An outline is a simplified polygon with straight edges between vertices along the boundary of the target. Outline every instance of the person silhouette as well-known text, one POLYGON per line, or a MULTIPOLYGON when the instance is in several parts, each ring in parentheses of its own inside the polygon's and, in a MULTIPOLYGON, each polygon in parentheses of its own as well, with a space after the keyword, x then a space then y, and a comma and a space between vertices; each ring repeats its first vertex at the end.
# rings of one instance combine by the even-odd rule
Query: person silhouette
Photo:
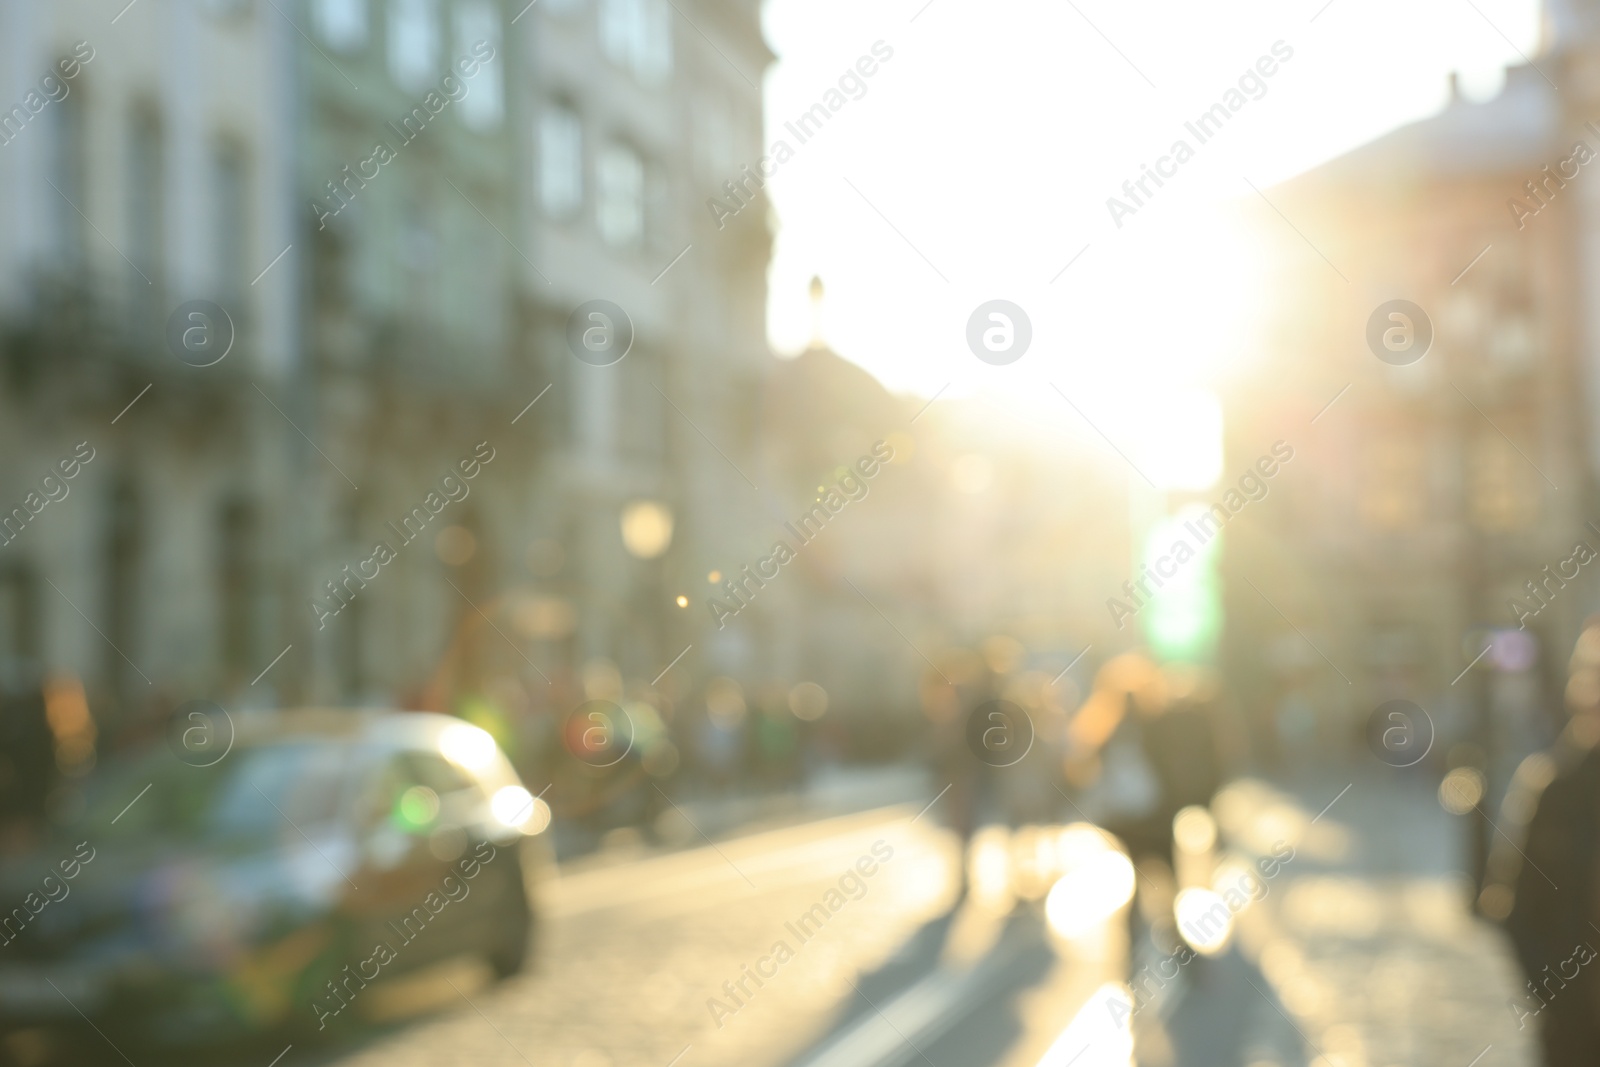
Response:
POLYGON ((1547 1067, 1593 1064, 1600 1055, 1600 965, 1591 965, 1600 937, 1600 759, 1600 617, 1590 617, 1580 635, 1570 662, 1565 698, 1569 720, 1552 748, 1525 758, 1514 775, 1503 804, 1502 831, 1490 853, 1478 908, 1488 917, 1502 922, 1528 983, 1525 993, 1509 1004, 1522 1027, 1537 1025, 1547 1067))

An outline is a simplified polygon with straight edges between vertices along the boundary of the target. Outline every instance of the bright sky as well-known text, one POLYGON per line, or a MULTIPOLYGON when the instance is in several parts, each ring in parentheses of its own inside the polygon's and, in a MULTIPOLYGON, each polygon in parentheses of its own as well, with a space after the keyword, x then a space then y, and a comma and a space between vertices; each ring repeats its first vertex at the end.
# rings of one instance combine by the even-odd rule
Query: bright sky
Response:
POLYGON ((812 333, 807 282, 816 273, 827 283, 825 334, 829 344, 897 390, 929 397, 949 383, 947 396, 1052 397, 1050 382, 1115 424, 1127 394, 1205 384, 1238 351, 1252 291, 1251 258, 1222 218, 1222 207, 1294 174, 1444 105, 1448 72, 1458 69, 1470 97, 1493 95, 1504 67, 1538 44, 1538 0, 1241 0, 1226 4, 1149 0, 766 0, 767 38, 780 57, 767 79, 767 143, 784 138, 795 152, 768 186, 779 227, 770 279, 769 334, 780 353, 802 349, 812 333), (1294 51, 1253 99, 1119 230, 1105 202, 1184 136, 1184 124, 1212 106, 1279 40, 1294 51), (997 297, 1018 303, 1032 319, 1033 346, 1009 367, 981 364, 964 343, 967 318, 980 303, 997 297), (784 127, 825 94, 879 39, 893 49, 892 57, 813 139, 802 145, 784 127))

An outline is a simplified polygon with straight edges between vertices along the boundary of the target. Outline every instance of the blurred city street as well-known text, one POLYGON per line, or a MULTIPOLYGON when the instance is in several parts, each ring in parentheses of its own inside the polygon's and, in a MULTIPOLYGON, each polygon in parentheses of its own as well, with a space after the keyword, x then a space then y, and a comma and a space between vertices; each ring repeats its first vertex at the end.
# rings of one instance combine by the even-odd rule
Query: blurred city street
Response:
MULTIPOLYGON (((283 1062, 311 1065, 550 1064, 560 1067, 647 1067, 664 1064, 835 1067, 1125 1065, 1144 1067, 1311 1067, 1316 1064, 1520 1067, 1536 1063, 1530 1035, 1506 1007, 1519 986, 1504 938, 1467 913, 1457 854, 1463 831, 1423 781, 1356 769, 1348 778, 1325 772, 1289 791, 1252 778, 1238 781, 1218 798, 1219 850, 1235 859, 1263 856, 1282 840, 1296 853, 1265 896, 1236 915, 1233 936, 1218 956, 1196 958, 1127 1020, 1125 908, 1116 905, 1064 939, 1038 901, 1016 895, 1038 884, 1028 832, 988 838, 971 894, 957 902, 955 842, 931 808, 908 803, 728 836, 680 851, 644 855, 624 844, 574 864, 542 892, 547 909, 535 971, 493 987, 481 965, 454 959, 375 998, 355 1035, 293 1048, 283 1062), (793 925, 873 846, 893 851, 860 895, 819 930, 793 925), (795 957, 759 986, 746 976, 778 939, 796 947, 795 957)), ((88 1032, 44 1054, 40 1063, 122 1063, 106 1041, 88 1032)), ((166 1062, 250 1064, 273 1049, 250 1046, 166 1062)), ((1142 941, 1134 967, 1157 960, 1154 946, 1142 941)), ((906 775, 886 775, 880 790, 904 790, 906 775)))
POLYGON ((1600 279, 1600 0, 982 0, 0 0, 0 1067, 1594 1067, 1600 1053, 1600 279))

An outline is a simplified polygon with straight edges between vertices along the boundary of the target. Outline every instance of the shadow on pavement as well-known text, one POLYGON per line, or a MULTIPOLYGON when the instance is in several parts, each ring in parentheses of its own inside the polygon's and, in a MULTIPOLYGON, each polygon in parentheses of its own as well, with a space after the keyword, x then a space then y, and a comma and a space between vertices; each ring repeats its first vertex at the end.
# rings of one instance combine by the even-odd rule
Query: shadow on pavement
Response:
POLYGON ((1283 1067, 1305 1067, 1309 1061, 1305 1040, 1289 1020, 1286 1011, 1263 973, 1235 947, 1218 958, 1198 957, 1184 967, 1184 982, 1177 996, 1163 1004, 1160 1011, 1136 1017, 1140 1067, 1246 1067, 1251 1064, 1268 1063, 1283 1067))
POLYGON ((958 924, 971 918, 965 901, 922 926, 890 961, 854 981, 856 991, 845 999, 826 1035, 790 1062, 792 1067, 827 1064, 833 1067, 889 1067, 893 1064, 920 1062, 940 1067, 974 1067, 999 1062, 1025 1031, 1016 994, 1042 980, 1057 962, 1041 918, 1025 905, 1003 919, 996 919, 998 935, 981 955, 959 964, 951 963, 958 924), (883 1028, 876 1041, 858 1039, 873 1025, 883 1028), (875 1047, 881 1050, 876 1056, 862 1050, 875 1047))

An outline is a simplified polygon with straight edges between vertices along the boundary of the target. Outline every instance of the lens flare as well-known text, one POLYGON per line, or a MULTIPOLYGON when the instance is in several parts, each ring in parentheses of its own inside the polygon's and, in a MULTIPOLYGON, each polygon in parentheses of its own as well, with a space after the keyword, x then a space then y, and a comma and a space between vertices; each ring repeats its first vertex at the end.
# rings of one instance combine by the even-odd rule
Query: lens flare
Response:
POLYGON ((1002 827, 987 827, 973 841, 969 856, 968 877, 974 903, 988 910, 1002 912, 1008 911, 1013 901, 1011 878, 1010 836, 1002 827))
POLYGON ((1111 918, 1132 900, 1135 887, 1135 870, 1129 858, 1119 851, 1106 849, 1081 862, 1055 883, 1047 896, 1045 907, 1046 917, 1051 929, 1061 936, 1070 939, 1083 937, 1111 918))
POLYGON ((1195 887, 1182 890, 1177 896, 1174 905, 1174 913, 1180 934, 1189 945, 1202 955, 1213 956, 1220 954, 1230 941, 1233 927, 1233 913, 1220 895, 1209 889, 1195 887))
POLYGON ((1175 817, 1173 826, 1175 842, 1182 851, 1193 854, 1206 854, 1214 848, 1217 838, 1217 825, 1210 813, 1203 807, 1192 805, 1180 810, 1175 817))
POLYGON ((493 764, 497 749, 494 739, 484 730, 466 723, 458 723, 446 727, 441 733, 438 740, 438 749, 447 759, 471 771, 480 772, 487 769, 493 764))
POLYGON ((1451 814, 1463 815, 1474 810, 1484 797, 1485 783, 1483 773, 1473 767, 1460 767, 1450 771, 1441 782, 1438 791, 1439 802, 1451 814))
POLYGON ((440 810, 440 799, 433 789, 418 784, 406 790, 400 797, 396 805, 396 817, 403 826, 412 829, 424 828, 435 820, 440 810))

